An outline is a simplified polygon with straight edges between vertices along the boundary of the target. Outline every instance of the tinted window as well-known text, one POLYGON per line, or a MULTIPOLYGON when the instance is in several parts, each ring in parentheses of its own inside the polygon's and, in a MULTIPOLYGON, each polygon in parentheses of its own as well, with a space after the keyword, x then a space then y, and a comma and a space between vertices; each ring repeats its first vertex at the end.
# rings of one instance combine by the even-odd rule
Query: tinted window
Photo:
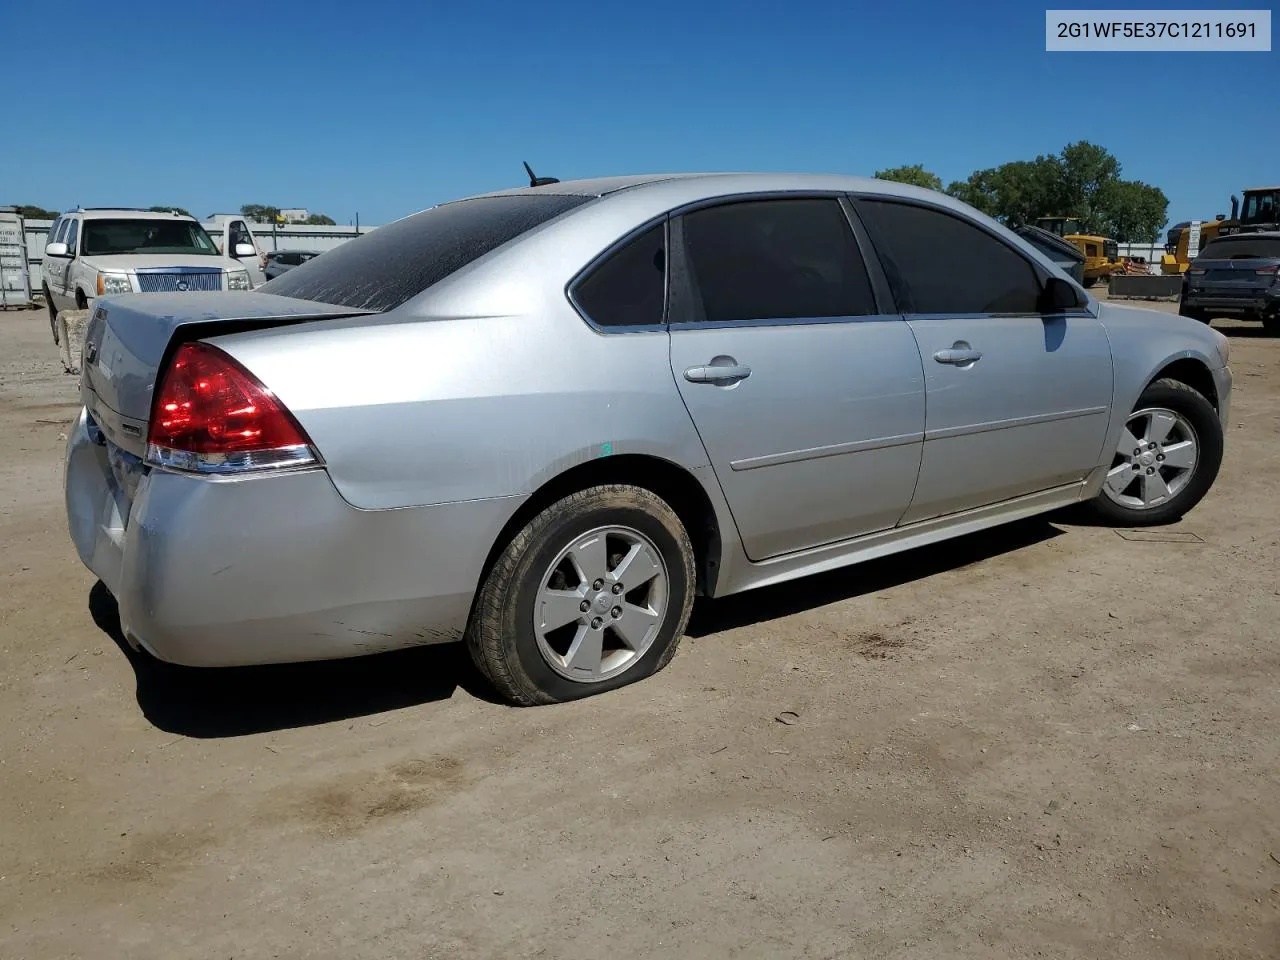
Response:
POLYGON ((66 241, 68 249, 68 253, 72 255, 76 253, 79 228, 79 222, 72 219, 67 235, 66 241))
POLYGON ((628 326, 662 324, 664 320, 666 259, 664 225, 660 223, 629 242, 592 270, 574 289, 574 298, 583 311, 595 322, 603 326, 628 326))
POLYGON ((259 291, 375 311, 389 311, 446 277, 520 235, 561 214, 588 201, 589 197, 521 194, 509 196, 478 198, 446 204, 373 230, 263 284, 259 291))
POLYGON ((683 217, 684 243, 696 305, 701 307, 701 318, 709 321, 857 316, 877 313, 866 269, 843 211, 836 199, 809 199, 752 201, 723 205, 693 212, 683 217))
POLYGON ((871 234, 903 311, 930 314, 1002 313, 1037 314, 1041 284, 1028 259, 984 230, 956 216, 914 205, 882 201, 859 201, 858 211, 871 234))
POLYGON ((1280 237, 1239 235, 1213 240, 1200 250, 1197 259, 1280 258, 1280 237))

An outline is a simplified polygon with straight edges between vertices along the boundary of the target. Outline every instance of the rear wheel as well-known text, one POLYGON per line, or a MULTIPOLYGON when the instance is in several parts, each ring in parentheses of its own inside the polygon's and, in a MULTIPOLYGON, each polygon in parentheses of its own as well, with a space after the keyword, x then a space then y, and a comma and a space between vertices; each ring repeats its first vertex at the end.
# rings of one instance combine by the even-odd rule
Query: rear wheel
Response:
POLYGON ((1207 324, 1211 322, 1211 317, 1202 310, 1179 305, 1179 315, 1191 319, 1207 324))
POLYGON ((1274 336, 1280 336, 1280 315, 1261 318, 1265 332, 1274 336))
POLYGON ((1109 523, 1120 526, 1146 526, 1176 521, 1195 506, 1209 490, 1217 475, 1223 451, 1223 432, 1216 412, 1207 399, 1186 384, 1172 380, 1159 380, 1147 388, 1127 420, 1101 492, 1092 503, 1094 511, 1109 523))
POLYGON ((521 706, 562 702, 612 690, 654 674, 670 661, 686 626, 693 602, 694 562, 691 542, 677 515, 667 503, 646 489, 621 484, 589 488, 556 502, 533 518, 502 551, 482 586, 467 633, 469 650, 478 668, 506 700, 521 706))

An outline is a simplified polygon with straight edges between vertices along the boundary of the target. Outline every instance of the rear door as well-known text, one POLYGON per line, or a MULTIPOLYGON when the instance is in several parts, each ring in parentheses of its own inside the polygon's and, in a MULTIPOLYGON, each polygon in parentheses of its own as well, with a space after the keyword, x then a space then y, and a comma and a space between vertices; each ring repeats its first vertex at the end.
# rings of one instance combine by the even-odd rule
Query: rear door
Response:
POLYGON ((917 340, 926 373, 928 407, 922 463, 914 498, 902 521, 913 522, 974 508, 1080 481, 1100 462, 1112 397, 1112 362, 1108 338, 1080 292, 1078 309, 1042 315, 1039 304, 1044 274, 1023 253, 994 232, 954 212, 916 202, 863 198, 856 204, 917 340))
POLYGON ((911 329, 878 298, 843 202, 834 196, 791 197, 718 203, 672 219, 673 255, 669 324, 672 373, 724 491, 748 557, 758 560, 893 527, 909 504, 919 465, 925 413, 922 367, 911 329))

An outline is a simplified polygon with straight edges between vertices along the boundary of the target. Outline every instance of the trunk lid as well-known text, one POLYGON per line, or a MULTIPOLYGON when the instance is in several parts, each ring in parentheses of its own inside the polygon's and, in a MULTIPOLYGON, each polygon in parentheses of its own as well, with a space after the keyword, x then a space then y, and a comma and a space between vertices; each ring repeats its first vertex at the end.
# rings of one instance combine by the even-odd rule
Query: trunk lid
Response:
POLYGON ((1280 258, 1255 258, 1251 257, 1215 260, 1197 260, 1193 265, 1193 270, 1204 270, 1203 274, 1190 273, 1189 284, 1193 290, 1211 293, 1233 293, 1246 294, 1261 293, 1277 281, 1276 269, 1280 262, 1280 258))
POLYGON ((138 294, 101 298, 96 304, 86 331, 81 372, 81 399, 109 441, 138 457, 144 456, 152 396, 160 369, 175 342, 207 335, 214 328, 224 332, 362 314, 349 308, 258 293, 224 293, 138 294))

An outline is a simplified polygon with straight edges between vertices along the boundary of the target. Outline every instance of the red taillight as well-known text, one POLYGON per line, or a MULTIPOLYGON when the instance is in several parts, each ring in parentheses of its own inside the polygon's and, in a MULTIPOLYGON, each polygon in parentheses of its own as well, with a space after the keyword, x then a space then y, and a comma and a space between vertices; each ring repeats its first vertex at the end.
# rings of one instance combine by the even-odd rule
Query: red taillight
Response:
POLYGON ((1278 265, 1273 265, 1271 266, 1258 269, 1254 272, 1258 275, 1276 275, 1278 271, 1278 265))
POLYGON ((157 465, 209 473, 224 473, 316 463, 308 437, 283 404, 268 389, 221 349, 202 343, 186 343, 177 350, 157 387, 149 426, 147 460, 157 465))

